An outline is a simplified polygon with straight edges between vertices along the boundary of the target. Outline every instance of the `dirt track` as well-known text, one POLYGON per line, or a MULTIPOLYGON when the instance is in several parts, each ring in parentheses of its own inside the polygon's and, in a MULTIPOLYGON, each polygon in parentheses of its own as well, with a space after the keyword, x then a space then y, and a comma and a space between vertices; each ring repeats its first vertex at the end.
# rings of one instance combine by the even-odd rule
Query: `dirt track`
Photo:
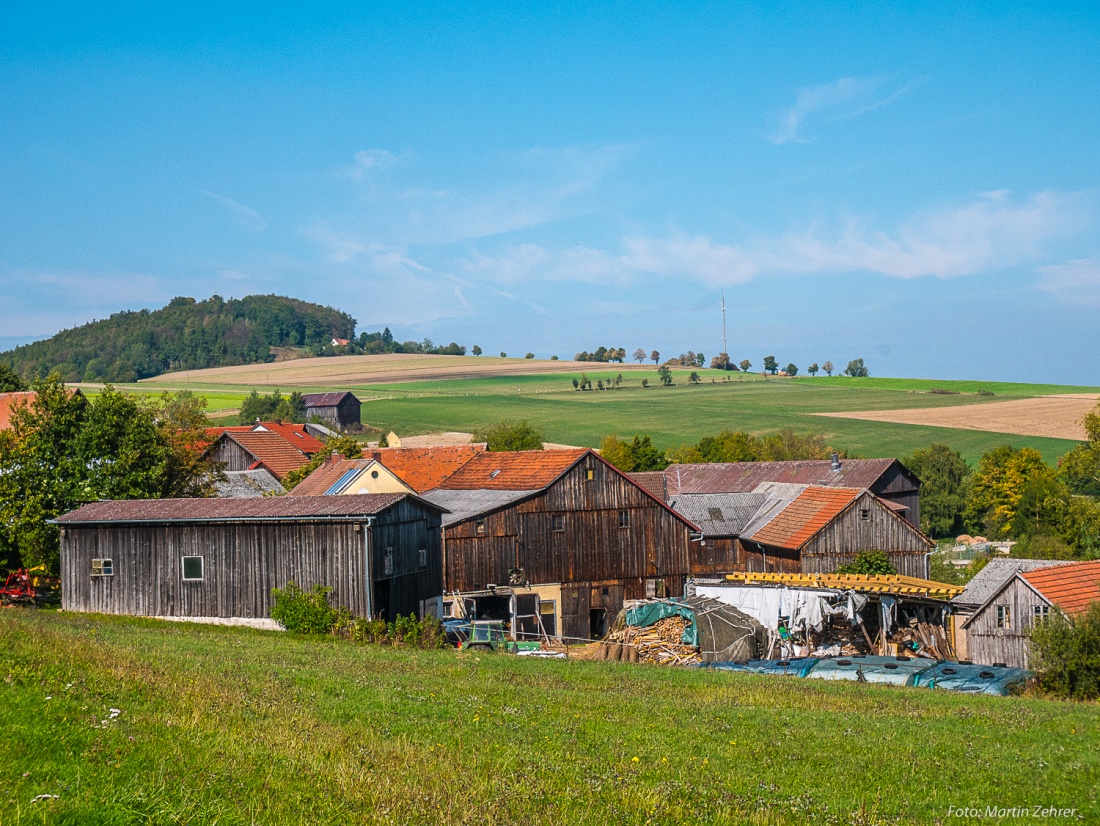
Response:
POLYGON ((370 384, 492 377, 496 376, 549 374, 561 372, 654 370, 653 364, 618 364, 564 361, 400 354, 300 359, 254 365, 247 365, 168 373, 141 382, 175 387, 196 384, 295 387, 332 387, 370 384))
POLYGON ((1085 414, 1095 409, 1100 395, 1074 394, 936 408, 846 412, 813 414, 821 416, 994 432, 1018 435, 1049 437, 1084 441, 1086 436, 1082 422, 1085 414))

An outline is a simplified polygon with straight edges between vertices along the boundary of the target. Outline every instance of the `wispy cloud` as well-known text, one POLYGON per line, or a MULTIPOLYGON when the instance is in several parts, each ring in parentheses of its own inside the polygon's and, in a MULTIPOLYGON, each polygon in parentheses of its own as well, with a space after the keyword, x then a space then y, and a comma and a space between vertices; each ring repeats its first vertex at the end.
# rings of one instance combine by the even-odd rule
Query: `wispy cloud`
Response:
POLYGON ((237 224, 252 231, 260 232, 266 229, 267 223, 257 211, 250 207, 235 200, 214 192, 205 190, 201 192, 224 206, 230 213, 237 224))
POLYGON ((399 162, 401 156, 384 149, 368 149, 355 152, 353 164, 342 166, 337 169, 338 174, 356 181, 362 181, 375 171, 391 167, 399 162))
POLYGON ((799 91, 794 104, 780 115, 777 129, 769 138, 774 144, 801 143, 810 140, 801 133, 804 123, 813 116, 828 112, 835 117, 846 119, 860 116, 900 99, 915 85, 915 80, 901 86, 890 87, 883 78, 844 77, 835 81, 799 91))
POLYGON ((1038 284, 1039 288, 1068 303, 1100 307, 1100 259, 1076 259, 1039 267, 1040 278, 1038 284))
POLYGON ((887 231, 870 227, 866 221, 850 218, 833 232, 816 226, 799 233, 756 237, 737 244, 720 242, 704 234, 676 234, 654 237, 635 235, 621 239, 621 248, 614 252, 588 247, 552 248, 534 244, 519 244, 494 255, 478 254, 463 260, 463 271, 509 284, 527 280, 559 280, 624 285, 640 274, 689 279, 714 286, 747 281, 758 276, 866 272, 903 279, 925 276, 952 278, 1034 263, 1041 258, 1049 241, 1078 232, 1091 220, 1090 199, 1080 195, 1048 192, 1018 200, 1002 191, 984 194, 969 204, 941 209, 887 231))

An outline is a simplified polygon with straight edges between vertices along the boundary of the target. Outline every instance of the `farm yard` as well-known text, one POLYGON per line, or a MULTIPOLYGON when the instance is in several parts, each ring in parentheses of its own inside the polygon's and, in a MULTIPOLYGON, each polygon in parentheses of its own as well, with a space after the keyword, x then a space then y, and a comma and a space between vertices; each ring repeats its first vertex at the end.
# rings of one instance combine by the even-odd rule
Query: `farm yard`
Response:
POLYGON ((884 686, 824 682, 612 663, 547 661, 501 655, 389 649, 281 633, 52 612, 8 610, 0 613, 0 644, 6 652, 0 718, 8 735, 0 745, 7 823, 527 823, 655 823, 953 823, 949 807, 1065 806, 1084 822, 1100 816, 1100 714, 1096 706, 1020 698, 978 697, 884 686))
POLYGON ((607 434, 648 433, 662 450, 731 428, 764 435, 785 428, 823 432, 830 443, 857 456, 902 456, 936 441, 947 443, 972 462, 991 447, 1005 443, 1036 448, 1050 464, 1071 448, 1080 425, 1073 423, 1088 406, 1099 388, 988 382, 832 377, 767 378, 755 373, 730 373, 701 369, 698 385, 689 385, 690 369, 674 368, 674 387, 660 387, 654 366, 441 356, 351 356, 168 374, 128 387, 141 393, 186 388, 206 396, 210 412, 224 423, 233 421, 241 401, 250 391, 351 389, 363 402, 363 424, 404 436, 444 431, 469 432, 497 419, 527 419, 542 429, 550 443, 596 447, 607 434), (610 384, 621 374, 623 383, 614 390, 579 392, 571 384, 584 373, 591 382, 610 384), (1060 409, 1061 418, 1036 413, 1047 405, 1060 409), (1037 418, 1044 420, 1044 433, 1032 432, 1037 418), (985 412, 997 411, 995 420, 985 412))

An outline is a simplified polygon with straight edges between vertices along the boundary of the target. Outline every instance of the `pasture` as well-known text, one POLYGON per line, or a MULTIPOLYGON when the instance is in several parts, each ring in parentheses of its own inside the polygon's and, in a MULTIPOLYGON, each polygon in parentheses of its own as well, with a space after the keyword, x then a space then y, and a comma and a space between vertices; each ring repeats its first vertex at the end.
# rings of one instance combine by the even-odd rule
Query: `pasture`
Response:
POLYGON ((833 683, 615 663, 544 661, 500 655, 387 649, 273 632, 56 612, 9 610, 0 612, 0 648, 6 652, 0 691, 0 767, 4 788, 4 823, 436 824, 667 823, 904 823, 971 822, 947 815, 951 807, 1062 806, 1084 822, 1100 818, 1100 710, 1095 706, 1022 698, 979 697, 878 685, 833 683))

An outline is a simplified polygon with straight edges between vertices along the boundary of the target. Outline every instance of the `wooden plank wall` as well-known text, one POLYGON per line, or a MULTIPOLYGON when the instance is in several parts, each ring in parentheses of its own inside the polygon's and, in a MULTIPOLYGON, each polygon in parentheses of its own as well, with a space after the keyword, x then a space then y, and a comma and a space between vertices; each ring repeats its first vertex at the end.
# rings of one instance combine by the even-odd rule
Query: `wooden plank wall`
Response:
POLYGON ((223 436, 215 445, 212 454, 214 461, 224 464, 224 469, 228 471, 238 471, 247 470, 256 461, 255 457, 234 441, 223 436))
POLYGON ((908 508, 903 517, 914 526, 919 527, 920 517, 919 488, 915 486, 899 462, 894 462, 872 487, 872 492, 880 497, 900 504, 908 508))
POLYGON ((373 528, 373 578, 376 584, 386 582, 383 588, 376 587, 375 615, 392 622, 397 615, 420 614, 420 602, 443 594, 440 518, 439 514, 420 505, 407 497, 380 514, 373 528), (386 548, 393 548, 393 573, 388 578, 385 573, 386 548), (427 550, 427 564, 421 568, 419 563, 420 549, 427 550))
POLYGON ((1004 663, 1011 667, 1028 668, 1030 650, 1027 635, 1032 625, 1035 606, 1049 604, 1015 577, 1002 592, 982 611, 977 614, 965 629, 967 657, 977 663, 985 664, 1004 663), (997 605, 1009 606, 1011 613, 1012 629, 997 628, 997 605))

